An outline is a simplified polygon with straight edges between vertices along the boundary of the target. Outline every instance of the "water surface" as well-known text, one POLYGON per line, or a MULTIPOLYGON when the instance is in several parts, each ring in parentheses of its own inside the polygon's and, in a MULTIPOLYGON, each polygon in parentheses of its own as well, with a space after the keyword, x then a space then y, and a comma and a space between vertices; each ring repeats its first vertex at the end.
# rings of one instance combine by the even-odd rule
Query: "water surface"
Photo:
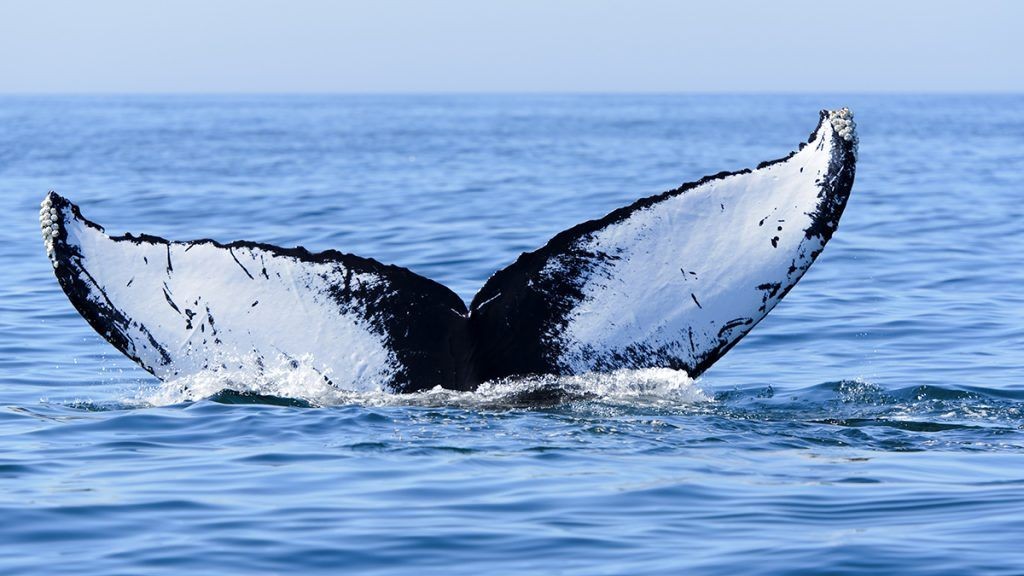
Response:
POLYGON ((579 574, 1024 573, 1024 230, 1024 96, 818 96, 0 97, 0 481, 0 574, 359 573, 488 574, 519 572, 579 574), (38 235, 37 205, 49 188, 67 195, 110 232, 145 232, 171 238, 248 239, 317 250, 335 248, 407 267, 450 286, 468 301, 491 273, 571 225, 698 177, 786 155, 814 128, 819 107, 852 106, 862 135, 857 182, 839 231, 807 276, 763 323, 695 384, 683 375, 655 374, 496 386, 477 394, 357 395, 326 389, 297 374, 252 381, 160 385, 95 335, 69 304, 55 282, 38 235))

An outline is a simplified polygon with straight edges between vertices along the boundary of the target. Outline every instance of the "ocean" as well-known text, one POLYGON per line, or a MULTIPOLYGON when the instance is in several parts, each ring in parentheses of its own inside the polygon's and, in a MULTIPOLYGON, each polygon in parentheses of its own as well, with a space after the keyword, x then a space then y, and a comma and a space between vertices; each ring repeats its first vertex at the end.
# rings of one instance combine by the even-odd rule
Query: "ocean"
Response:
POLYGON ((513 574, 1024 574, 1024 113, 1024 95, 809 95, 3 96, 0 102, 0 574, 513 574), (144 232, 174 239, 251 240, 321 250, 332 248, 404 266, 450 287, 467 301, 493 272, 570 226, 708 174, 750 167, 793 151, 816 125, 820 108, 852 107, 861 139, 856 183, 839 230, 815 265, 784 301, 733 350, 695 382, 682 374, 586 376, 557 384, 562 392, 525 402, 522 381, 475 393, 347 393, 289 373, 247 381, 160 384, 95 334, 60 291, 45 254, 37 220, 38 203, 51 188, 70 198, 111 233, 144 232))

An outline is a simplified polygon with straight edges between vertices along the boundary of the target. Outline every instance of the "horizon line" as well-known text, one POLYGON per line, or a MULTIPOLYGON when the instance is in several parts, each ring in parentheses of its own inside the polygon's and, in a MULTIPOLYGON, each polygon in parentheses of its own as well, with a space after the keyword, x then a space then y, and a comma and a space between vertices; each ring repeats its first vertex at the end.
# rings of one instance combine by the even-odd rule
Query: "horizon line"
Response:
POLYGON ((180 96, 808 96, 829 95, 864 96, 1024 96, 1024 90, 994 90, 813 90, 778 91, 770 90, 692 90, 688 91, 660 90, 500 90, 431 90, 359 91, 332 91, 326 90, 294 91, 290 90, 270 91, 107 91, 0 91, 0 97, 112 97, 157 96, 169 97, 180 96))

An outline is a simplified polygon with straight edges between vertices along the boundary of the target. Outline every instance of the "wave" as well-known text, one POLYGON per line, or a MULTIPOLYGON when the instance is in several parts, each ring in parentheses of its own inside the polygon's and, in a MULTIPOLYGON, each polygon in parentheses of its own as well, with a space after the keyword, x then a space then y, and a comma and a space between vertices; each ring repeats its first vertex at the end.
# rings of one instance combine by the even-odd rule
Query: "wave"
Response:
POLYGON ((416 393, 396 394, 385 390, 353 391, 339 389, 306 363, 292 361, 275 368, 249 372, 209 372, 156 385, 137 386, 113 405, 79 403, 74 407, 85 410, 146 408, 199 403, 225 404, 257 404, 313 408, 342 406, 365 407, 438 407, 468 410, 532 410, 585 418, 643 419, 681 419, 678 425, 703 429, 714 434, 769 436, 783 445, 850 445, 912 451, 941 445, 969 449, 1018 444, 1018 437, 1024 428, 1024 391, 987 389, 965 386, 928 386, 884 387, 871 381, 842 379, 796 389, 754 383, 725 388, 718 380, 713 391, 709 385, 694 381, 685 372, 668 369, 622 370, 565 377, 535 376, 487 382, 471 393, 436 388, 416 393))
POLYGON ((783 449, 832 447, 905 452, 927 450, 1024 452, 1024 390, 990 389, 960 385, 887 387, 865 380, 836 380, 800 388, 749 383, 728 387, 718 378, 696 382, 683 372, 666 369, 630 370, 566 377, 540 376, 488 382, 472 393, 437 388, 413 394, 395 394, 384 391, 348 391, 336 389, 317 372, 298 367, 255 374, 210 373, 156 385, 134 383, 132 388, 121 387, 115 401, 58 403, 65 409, 122 413, 113 420, 135 422, 137 417, 164 419, 168 411, 186 410, 193 415, 214 415, 229 428, 239 418, 254 416, 249 410, 233 410, 232 404, 260 404, 272 409, 259 411, 262 416, 283 419, 274 425, 304 430, 311 418, 329 427, 385 421, 397 427, 437 423, 441 435, 452 420, 489 418, 488 414, 505 413, 499 420, 512 430, 550 420, 572 423, 562 433, 577 440, 592 441, 591 435, 613 430, 629 449, 669 450, 726 442, 735 447, 783 449), (303 415, 273 410, 277 407, 312 408, 303 415))

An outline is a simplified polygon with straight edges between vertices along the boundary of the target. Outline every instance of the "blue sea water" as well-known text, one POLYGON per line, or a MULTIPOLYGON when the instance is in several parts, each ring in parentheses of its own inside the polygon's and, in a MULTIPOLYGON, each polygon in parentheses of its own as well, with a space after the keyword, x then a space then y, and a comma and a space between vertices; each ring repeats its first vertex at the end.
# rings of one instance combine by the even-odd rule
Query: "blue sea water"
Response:
POLYGON ((0 109, 0 574, 166 574, 195 573, 550 574, 1022 574, 1024 566, 1024 96, 608 96, 2 97, 0 109), (317 250, 335 248, 407 267, 450 286, 467 300, 491 273, 565 228, 684 182, 785 155, 808 136, 822 107, 853 107, 861 136, 857 182, 839 231, 807 276, 763 323, 699 380, 639 394, 620 383, 530 406, 511 394, 306 395, 299 381, 195 398, 155 381, 94 334, 61 293, 44 253, 37 222, 38 203, 49 188, 68 196, 111 232, 145 232, 172 238, 250 239, 317 250))

